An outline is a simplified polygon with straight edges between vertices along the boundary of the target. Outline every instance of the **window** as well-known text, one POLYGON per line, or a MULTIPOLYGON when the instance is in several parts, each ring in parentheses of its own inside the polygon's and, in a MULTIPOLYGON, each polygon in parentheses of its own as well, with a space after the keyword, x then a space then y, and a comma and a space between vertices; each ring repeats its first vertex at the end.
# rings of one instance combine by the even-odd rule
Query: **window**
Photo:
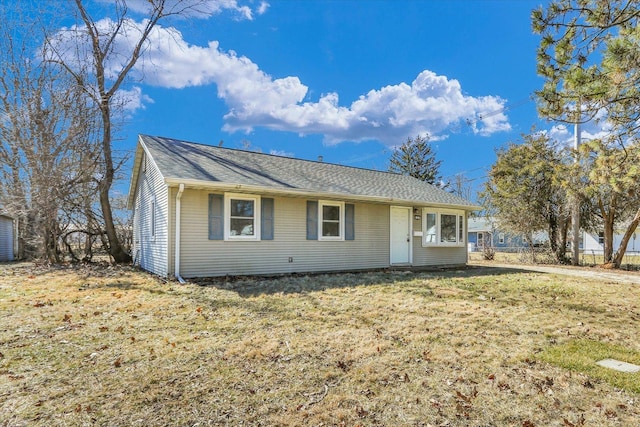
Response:
POLYGON ((604 243, 604 232, 599 232, 598 235, 598 244, 603 245, 604 243))
POLYGON ((229 236, 254 236, 254 223, 255 219, 254 212, 254 206, 255 202, 252 200, 248 200, 230 199, 230 206, 231 210, 230 217, 230 225, 229 236))
POLYGON ((457 241, 456 233, 457 227, 457 215, 441 214, 440 217, 441 224, 440 231, 440 243, 456 243, 457 241))
POLYGON ((320 240, 343 240, 344 236, 344 203, 338 202, 333 202, 319 201, 319 229, 318 231, 320 240))
POLYGON ((156 232, 156 201, 154 196, 151 200, 150 207, 150 236, 151 240, 155 240, 156 232))
MULTIPOLYGON (((425 208, 423 211, 423 246, 460 246, 464 245, 465 240, 464 236, 465 232, 465 217, 463 213, 459 211, 449 210, 442 210, 425 208)), ((478 237, 480 241, 481 236, 479 233, 478 237)))
POLYGON ((433 213, 428 213, 424 216, 426 216, 426 229, 424 233, 425 237, 425 243, 430 244, 435 244, 437 241, 437 214, 433 213))
POLYGON ((505 242, 505 234, 503 233, 499 233, 498 237, 499 243, 500 244, 504 244, 505 242))
POLYGON ((307 203, 307 240, 341 240, 350 241, 355 240, 355 205, 342 202, 334 202, 309 200, 307 203))
POLYGON ((227 194, 209 194, 208 219, 208 240, 236 240, 241 241, 274 240, 274 199, 270 198, 250 195, 225 193, 227 194))
POLYGON ((224 223, 226 226, 224 230, 225 234, 225 239, 232 240, 258 240, 260 219, 259 217, 260 207, 260 198, 256 196, 252 196, 232 194, 227 193, 225 196, 225 214, 224 223))

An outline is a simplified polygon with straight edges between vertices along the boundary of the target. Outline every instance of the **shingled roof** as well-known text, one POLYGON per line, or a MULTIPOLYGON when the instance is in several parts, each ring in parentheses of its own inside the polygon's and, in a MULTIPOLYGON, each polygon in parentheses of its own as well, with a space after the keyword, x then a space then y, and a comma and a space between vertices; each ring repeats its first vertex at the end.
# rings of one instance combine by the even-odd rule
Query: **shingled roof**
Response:
POLYGON ((479 208, 469 201, 409 176, 327 163, 199 144, 169 138, 140 135, 129 196, 129 203, 133 201, 143 148, 157 165, 167 184, 174 185, 179 183, 206 188, 223 187, 266 192, 287 193, 294 195, 316 195, 320 197, 330 197, 388 202, 455 207, 473 210, 479 208))

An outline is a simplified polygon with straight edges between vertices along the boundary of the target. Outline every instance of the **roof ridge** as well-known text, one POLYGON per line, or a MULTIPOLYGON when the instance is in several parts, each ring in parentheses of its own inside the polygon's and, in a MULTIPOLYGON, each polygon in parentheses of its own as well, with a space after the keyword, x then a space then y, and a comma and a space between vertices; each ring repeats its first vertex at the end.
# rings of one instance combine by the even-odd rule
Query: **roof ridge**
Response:
POLYGON ((300 158, 269 153, 260 152, 237 148, 218 146, 197 142, 189 141, 168 137, 148 135, 146 134, 140 134, 141 137, 145 137, 156 138, 166 140, 170 140, 193 145, 202 146, 217 150, 224 150, 237 152, 241 152, 253 155, 257 155, 273 157, 284 159, 289 159, 295 161, 309 162, 314 164, 327 165, 373 172, 381 173, 400 176, 408 176, 403 174, 395 172, 348 165, 309 159, 300 158))
POLYGON ((176 180, 191 180, 195 182, 210 182, 214 186, 226 183, 241 186, 318 194, 328 197, 357 197, 376 201, 433 204, 441 206, 449 205, 477 209, 476 205, 464 198, 449 192, 437 186, 408 175, 319 161, 310 160, 233 148, 215 146, 166 137, 140 134, 140 143, 144 145, 156 162, 160 172, 165 179, 176 180))

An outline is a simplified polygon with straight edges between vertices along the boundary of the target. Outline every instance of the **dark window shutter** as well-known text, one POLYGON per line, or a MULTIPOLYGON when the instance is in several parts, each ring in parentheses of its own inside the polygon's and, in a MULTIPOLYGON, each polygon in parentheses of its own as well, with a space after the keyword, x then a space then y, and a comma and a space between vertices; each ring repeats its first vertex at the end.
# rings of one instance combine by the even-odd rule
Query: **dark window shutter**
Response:
POLYGON ((224 240, 224 200, 223 195, 215 194, 209 194, 209 222, 208 220, 209 227, 209 240, 224 240))
POLYGON ((351 204, 345 204, 345 240, 355 240, 355 222, 354 224, 355 205, 351 204))
POLYGON ((274 240, 274 199, 270 198, 261 198, 261 240, 274 240))
POLYGON ((318 240, 318 201, 307 201, 307 240, 318 240))

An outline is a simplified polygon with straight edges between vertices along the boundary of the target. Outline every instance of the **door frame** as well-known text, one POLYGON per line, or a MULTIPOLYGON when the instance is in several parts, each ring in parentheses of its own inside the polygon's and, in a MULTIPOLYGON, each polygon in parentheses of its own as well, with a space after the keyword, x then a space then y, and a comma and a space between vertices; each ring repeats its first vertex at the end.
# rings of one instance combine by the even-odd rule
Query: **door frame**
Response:
POLYGON ((390 257, 389 261, 390 265, 412 265, 413 261, 413 244, 412 240, 413 230, 412 211, 412 207, 400 206, 390 206, 390 227, 389 231, 390 241, 390 257), (406 211, 407 229, 407 233, 408 239, 407 244, 408 250, 407 254, 408 258, 406 262, 393 262, 393 250, 394 252, 393 243, 393 214, 394 210, 402 210, 406 211))

